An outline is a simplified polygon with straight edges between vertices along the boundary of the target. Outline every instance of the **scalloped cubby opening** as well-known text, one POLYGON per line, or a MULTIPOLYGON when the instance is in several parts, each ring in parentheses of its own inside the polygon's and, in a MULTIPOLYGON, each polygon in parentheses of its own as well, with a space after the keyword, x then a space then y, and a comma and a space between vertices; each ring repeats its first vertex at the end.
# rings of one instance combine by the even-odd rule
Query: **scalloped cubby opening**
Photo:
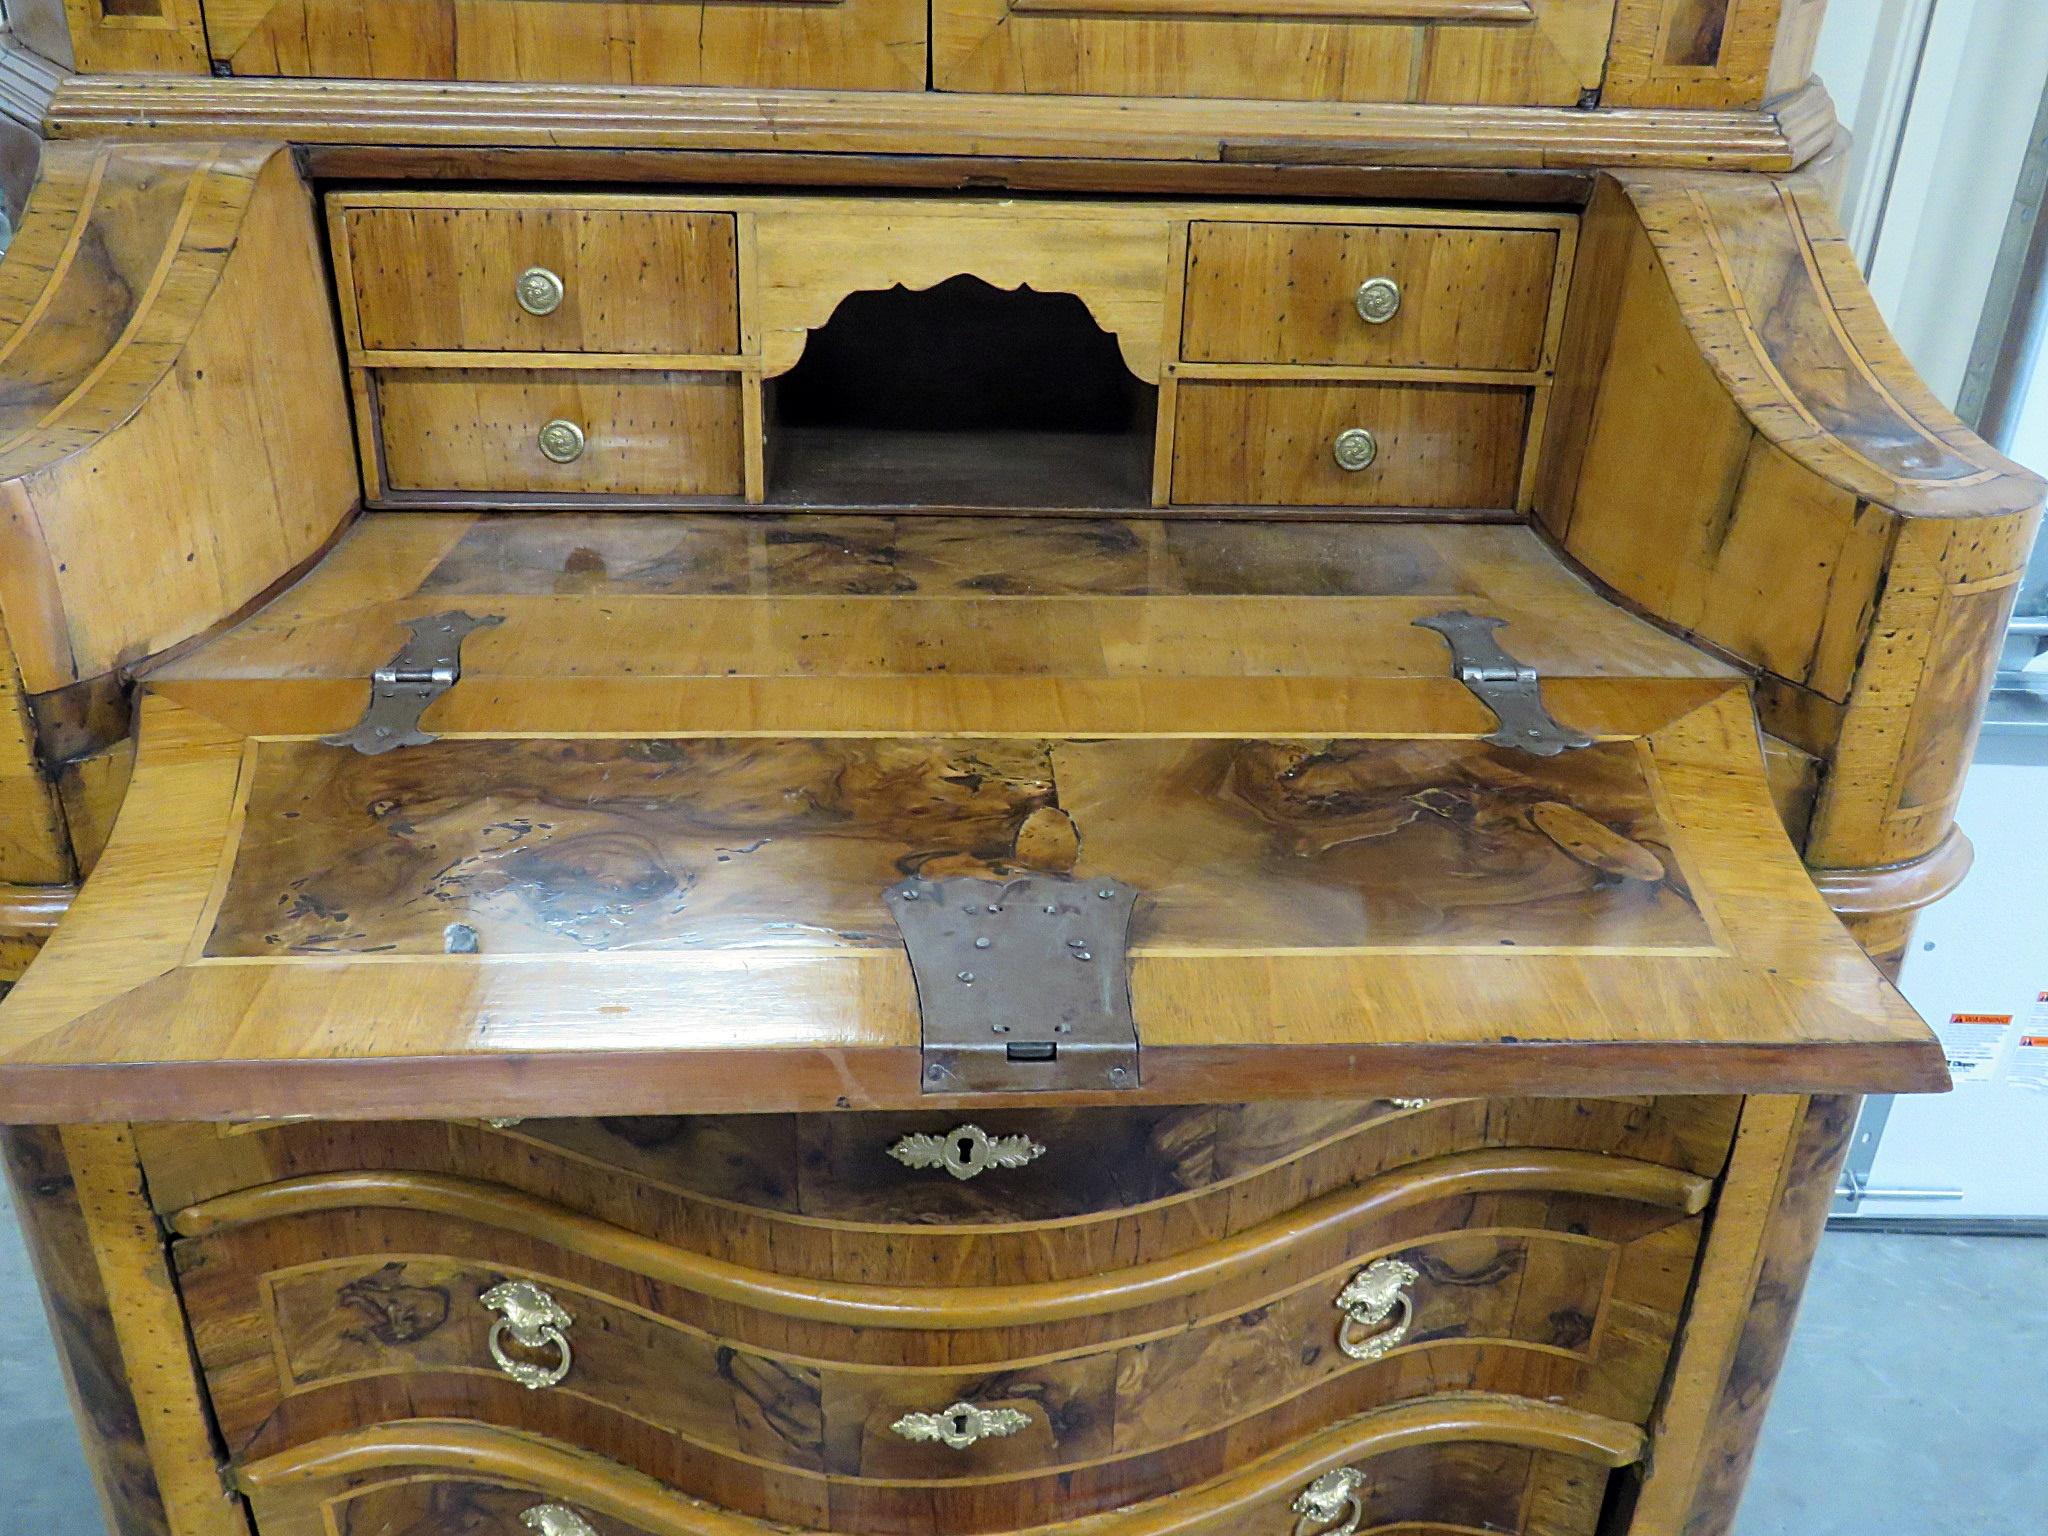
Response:
POLYGON ((1157 390, 1130 374, 1116 340, 1073 294, 1001 289, 965 275, 917 292, 900 287, 853 293, 810 336, 797 366, 768 386, 768 501, 781 505, 965 508, 1128 508, 1149 506, 1157 390))

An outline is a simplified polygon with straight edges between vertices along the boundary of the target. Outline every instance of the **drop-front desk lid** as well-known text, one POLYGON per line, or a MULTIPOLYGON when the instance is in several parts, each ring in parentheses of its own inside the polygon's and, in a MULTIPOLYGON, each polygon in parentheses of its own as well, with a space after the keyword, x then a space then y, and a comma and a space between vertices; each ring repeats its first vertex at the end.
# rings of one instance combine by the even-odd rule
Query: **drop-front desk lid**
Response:
POLYGON ((798 1110, 1054 1092, 1066 1101, 1673 1091, 1898 1091, 1941 1086, 1944 1069, 1928 1030, 1858 949, 1811 886, 1771 807, 1746 686, 1729 669, 1601 602, 1521 528, 409 516, 366 519, 314 574, 237 628, 148 680, 133 783, 108 848, 60 930, 0 1011, 0 1117, 41 1120, 798 1110), (1545 757, 1488 742, 1497 718, 1453 672, 1446 637, 1414 622, 1456 609, 1506 619, 1498 641, 1541 675, 1541 707, 1594 742, 1545 757), (501 621, 466 636, 453 688, 430 689, 426 742, 371 755, 321 739, 356 725, 409 620, 457 610, 501 621), (913 968, 896 911, 916 891, 942 943, 913 968), (984 890, 1030 902, 992 928, 972 902, 984 890), (1127 938, 1110 915, 1134 891, 1127 938))

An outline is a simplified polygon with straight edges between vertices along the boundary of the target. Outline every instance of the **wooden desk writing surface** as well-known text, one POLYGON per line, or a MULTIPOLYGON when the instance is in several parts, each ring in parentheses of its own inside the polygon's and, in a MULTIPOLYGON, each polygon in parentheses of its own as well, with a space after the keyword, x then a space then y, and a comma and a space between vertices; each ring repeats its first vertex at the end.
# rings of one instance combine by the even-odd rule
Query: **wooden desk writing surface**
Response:
POLYGON ((649 1112, 918 1103, 918 1000, 882 891, 907 875, 1116 877, 1140 888, 1130 975, 1146 1098, 1427 1091, 1818 1090, 1845 1072, 1903 1089, 1940 1080, 1928 1034, 1825 911, 1773 820, 1745 689, 1729 669, 1604 604, 1521 529, 1037 521, 376 517, 361 524, 318 572, 223 638, 161 668, 147 683, 137 776, 107 855, 62 936, 1 1012, 11 1090, 80 1118, 137 1115, 173 1097, 187 1114, 649 1112), (402 637, 397 621, 454 607, 504 618, 465 646, 462 679, 427 720, 440 740, 371 758, 320 741, 360 712, 368 669, 402 637), (1508 619, 1504 642, 1542 671, 1549 708, 1599 742, 1547 759, 1485 743, 1490 714, 1450 673, 1442 639, 1413 621, 1463 605, 1508 619), (446 954, 448 925, 464 924, 476 952, 446 954))

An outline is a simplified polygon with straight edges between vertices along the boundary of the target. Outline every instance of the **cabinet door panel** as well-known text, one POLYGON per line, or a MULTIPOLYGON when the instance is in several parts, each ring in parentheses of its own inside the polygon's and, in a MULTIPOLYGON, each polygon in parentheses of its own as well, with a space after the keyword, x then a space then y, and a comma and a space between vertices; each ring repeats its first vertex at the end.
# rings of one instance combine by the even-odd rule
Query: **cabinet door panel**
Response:
POLYGON ((935 85, 946 90, 1459 104, 1573 105, 1601 83, 1615 0, 934 0, 932 38, 935 85))
POLYGON ((924 85, 926 24, 923 0, 618 0, 604 5, 575 0, 214 0, 205 5, 208 41, 214 60, 235 75, 609 84, 920 89, 924 85))

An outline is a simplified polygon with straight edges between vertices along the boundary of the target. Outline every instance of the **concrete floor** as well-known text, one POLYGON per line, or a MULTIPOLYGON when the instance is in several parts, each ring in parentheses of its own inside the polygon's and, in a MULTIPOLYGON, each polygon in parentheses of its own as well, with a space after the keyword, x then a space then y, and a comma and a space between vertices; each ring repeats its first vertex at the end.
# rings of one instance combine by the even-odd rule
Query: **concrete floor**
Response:
MULTIPOLYGON (((2041 1536, 2048 1527, 2048 1240, 1885 1235, 1831 1232, 1823 1245, 1735 1536, 2041 1536)), ((96 1536, 98 1517, 32 1279, 0 1184, 0 1527, 0 1536, 96 1536)))

